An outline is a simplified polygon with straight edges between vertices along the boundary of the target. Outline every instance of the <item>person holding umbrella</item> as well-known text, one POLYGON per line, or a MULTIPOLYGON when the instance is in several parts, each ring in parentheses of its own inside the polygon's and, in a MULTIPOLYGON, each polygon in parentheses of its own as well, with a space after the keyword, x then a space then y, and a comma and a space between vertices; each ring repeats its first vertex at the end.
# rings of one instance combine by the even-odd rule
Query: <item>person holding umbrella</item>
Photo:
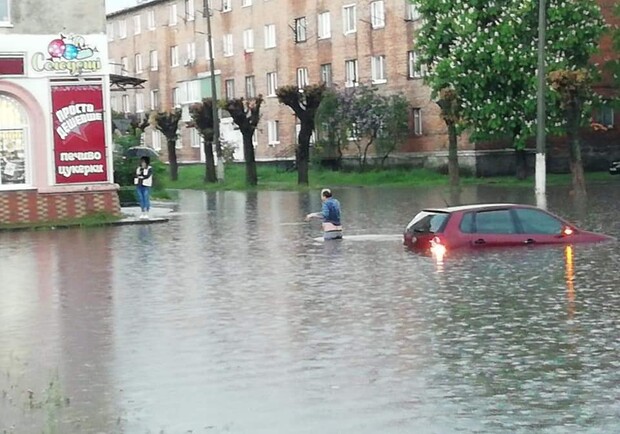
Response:
POLYGON ((140 164, 136 171, 136 175, 134 179, 134 183, 136 186, 138 198, 141 210, 140 219, 149 219, 148 214, 150 210, 150 190, 153 184, 153 169, 150 165, 150 158, 147 156, 143 156, 140 160, 140 164))

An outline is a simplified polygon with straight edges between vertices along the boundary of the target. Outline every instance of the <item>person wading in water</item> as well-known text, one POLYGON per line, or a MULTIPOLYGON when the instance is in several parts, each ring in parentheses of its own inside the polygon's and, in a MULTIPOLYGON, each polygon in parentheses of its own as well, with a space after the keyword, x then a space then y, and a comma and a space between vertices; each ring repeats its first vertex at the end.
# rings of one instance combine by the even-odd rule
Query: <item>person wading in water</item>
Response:
POLYGON ((322 219, 323 221, 322 225, 324 233, 324 239, 327 240, 342 239, 341 210, 340 203, 337 199, 333 198, 331 190, 326 188, 321 191, 322 205, 322 211, 320 212, 308 214, 306 217, 306 221, 313 219, 322 219))

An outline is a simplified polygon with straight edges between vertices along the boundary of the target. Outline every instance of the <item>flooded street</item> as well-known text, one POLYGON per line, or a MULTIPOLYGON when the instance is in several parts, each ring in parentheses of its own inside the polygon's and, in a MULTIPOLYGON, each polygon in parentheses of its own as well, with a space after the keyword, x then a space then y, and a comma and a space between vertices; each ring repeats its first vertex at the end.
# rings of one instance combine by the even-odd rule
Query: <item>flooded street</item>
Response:
MULTIPOLYGON (((402 228, 422 207, 443 206, 450 198, 443 188, 425 189, 345 189, 333 191, 343 205, 344 241, 321 243, 318 223, 300 223, 307 213, 320 210, 319 192, 180 193, 178 207, 168 224, 34 233, 0 233, 0 433, 124 433, 345 434, 408 433, 620 433, 620 243, 519 249, 470 254, 449 254, 441 264, 402 248, 402 228)), ((588 207, 575 207, 565 188, 549 188, 548 209, 588 229, 620 237, 620 183, 591 185, 588 207)), ((536 202, 531 189, 478 186, 464 189, 460 202, 536 202)))

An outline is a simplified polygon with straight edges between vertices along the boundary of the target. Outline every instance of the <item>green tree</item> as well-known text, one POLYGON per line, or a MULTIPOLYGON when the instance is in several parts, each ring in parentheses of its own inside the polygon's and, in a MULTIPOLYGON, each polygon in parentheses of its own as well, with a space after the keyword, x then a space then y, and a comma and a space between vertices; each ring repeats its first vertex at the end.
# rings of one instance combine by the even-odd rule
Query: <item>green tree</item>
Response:
POLYGON ((254 186, 258 183, 256 162, 253 138, 260 119, 260 111, 263 101, 262 94, 257 97, 246 100, 244 98, 232 99, 224 102, 223 108, 230 113, 235 123, 239 128, 243 138, 243 145, 246 170, 246 181, 247 185, 254 186))
POLYGON ((178 178, 178 165, 176 151, 176 143, 178 136, 179 122, 182 114, 180 109, 173 109, 175 110, 160 112, 154 111, 150 113, 149 121, 150 125, 161 132, 166 138, 171 180, 176 181, 178 178))
POLYGON ((189 109, 190 115, 192 120, 188 123, 188 127, 193 127, 197 129, 203 141, 205 156, 205 182, 210 183, 217 183, 217 177, 213 151, 214 131, 213 102, 211 98, 205 98, 199 103, 192 104, 189 109))
POLYGON ((309 180, 310 144, 315 125, 316 114, 326 90, 324 84, 318 85, 310 85, 300 89, 296 86, 286 86, 280 87, 277 91, 278 100, 292 109, 300 123, 300 131, 298 137, 298 144, 296 148, 296 163, 298 174, 298 184, 303 184, 307 185, 309 180))
POLYGON ((382 115, 382 126, 376 141, 375 146, 376 152, 380 159, 382 168, 386 161, 390 154, 404 144, 409 134, 409 103, 405 97, 399 94, 385 96, 385 110, 382 115))

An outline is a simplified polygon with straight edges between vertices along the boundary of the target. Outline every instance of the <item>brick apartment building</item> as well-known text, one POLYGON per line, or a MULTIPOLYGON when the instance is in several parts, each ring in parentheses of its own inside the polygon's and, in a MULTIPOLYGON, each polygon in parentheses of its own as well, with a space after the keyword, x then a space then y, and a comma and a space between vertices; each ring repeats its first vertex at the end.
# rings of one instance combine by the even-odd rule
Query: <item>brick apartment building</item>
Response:
MULTIPOLYGON (((431 101, 429 89, 423 83, 423 71, 417 69, 411 42, 421 18, 409 0, 357 0, 210 0, 213 7, 212 29, 218 97, 249 97, 260 94, 265 96, 261 122, 255 138, 259 160, 293 156, 297 128, 295 119, 289 108, 279 104, 275 95, 276 86, 324 82, 342 87, 356 83, 374 84, 382 91, 403 93, 410 101, 410 136, 402 151, 432 153, 443 157, 447 148, 446 130, 435 103, 431 101)), ((145 79, 144 88, 113 93, 111 103, 113 110, 129 113, 184 107, 211 95, 209 52, 207 41, 206 0, 153 0, 107 15, 110 58, 117 73, 145 79)), ((189 162, 203 160, 199 136, 193 129, 182 127, 177 147, 180 161, 189 162)), ((492 159, 511 155, 510 149, 489 149, 489 144, 474 145, 461 138, 462 159, 478 159, 480 154, 493 155, 492 159)), ((240 136, 228 119, 222 119, 222 134, 226 140, 240 142, 240 136)), ((147 131, 145 143, 161 150, 164 139, 156 131, 147 131)), ((612 108, 606 107, 599 116, 605 125, 613 127, 617 120, 612 108)), ((599 0, 606 17, 611 22, 613 0, 599 0)), ((602 45, 609 50, 601 55, 607 58, 612 54, 609 45, 602 45)))

